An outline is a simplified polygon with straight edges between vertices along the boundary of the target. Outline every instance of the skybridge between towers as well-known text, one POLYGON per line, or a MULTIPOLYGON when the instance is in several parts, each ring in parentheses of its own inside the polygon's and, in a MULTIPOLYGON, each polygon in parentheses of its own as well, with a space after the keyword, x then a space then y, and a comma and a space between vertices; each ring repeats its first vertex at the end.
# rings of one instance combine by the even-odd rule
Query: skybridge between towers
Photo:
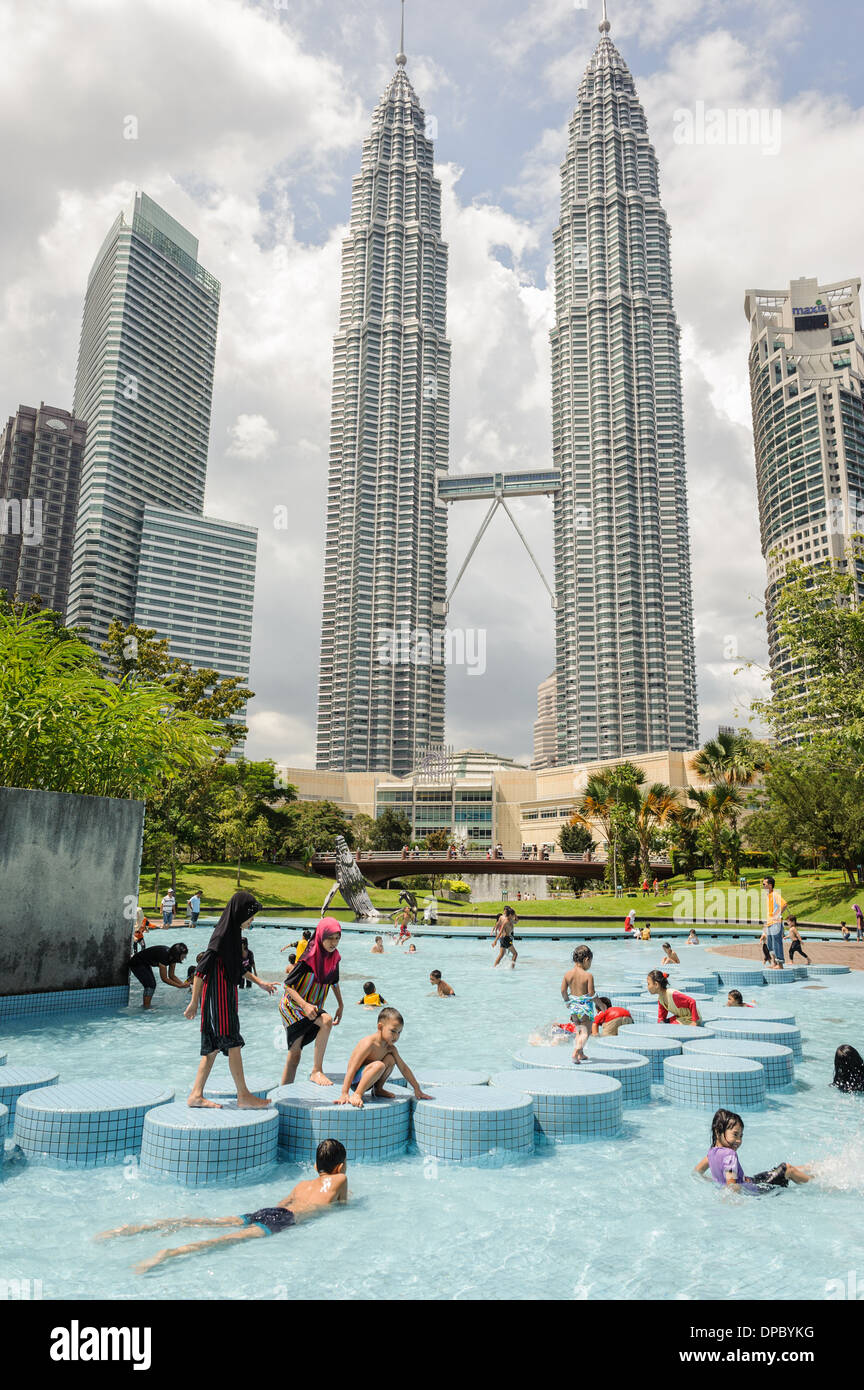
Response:
POLYGON ((508 505, 508 499, 536 495, 554 496, 561 488, 561 471, 554 469, 506 473, 502 472, 440 477, 438 483, 438 499, 447 503, 462 501, 489 500, 491 505, 482 522, 467 555, 443 604, 435 604, 436 616, 446 616, 454 593, 475 551, 499 507, 505 511, 548 592, 553 610, 557 607, 556 593, 548 582, 527 540, 508 505))

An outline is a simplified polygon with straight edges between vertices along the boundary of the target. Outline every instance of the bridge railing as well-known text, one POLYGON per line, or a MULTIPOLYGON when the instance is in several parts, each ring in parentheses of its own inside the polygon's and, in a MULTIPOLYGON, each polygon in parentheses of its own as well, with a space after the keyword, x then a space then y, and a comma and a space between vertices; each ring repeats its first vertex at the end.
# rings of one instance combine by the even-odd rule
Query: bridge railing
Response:
MULTIPOLYGON (((481 863, 505 860, 516 863, 590 863, 594 865, 604 865, 608 861, 603 857, 552 852, 546 858, 513 854, 489 855, 484 850, 460 851, 451 856, 445 851, 415 850, 404 856, 401 851, 351 851, 355 858, 361 860, 389 861, 395 864, 415 862, 419 860, 456 863, 470 861, 481 863)), ((331 851, 318 851, 313 857, 319 861, 332 862, 337 856, 331 851)), ((665 866, 671 862, 666 856, 657 856, 650 861, 652 865, 665 866)))

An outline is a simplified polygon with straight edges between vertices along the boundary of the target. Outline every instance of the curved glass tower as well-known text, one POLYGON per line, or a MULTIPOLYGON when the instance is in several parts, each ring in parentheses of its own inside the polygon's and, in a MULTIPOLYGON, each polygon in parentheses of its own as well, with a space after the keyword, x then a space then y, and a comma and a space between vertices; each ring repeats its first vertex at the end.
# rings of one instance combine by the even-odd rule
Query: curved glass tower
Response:
POLYGON ((678 329, 672 301, 668 223, 659 198, 658 166, 632 76, 611 39, 604 6, 601 38, 582 79, 561 172, 561 216, 554 238, 556 318, 552 332, 553 460, 563 479, 555 504, 556 618, 558 757, 559 764, 696 746, 697 730, 692 607, 678 329))
POLYGON ((404 52, 399 52, 395 73, 374 114, 371 133, 364 143, 360 173, 353 181, 350 233, 343 244, 340 323, 335 339, 318 723, 318 768, 405 774, 415 765, 415 751, 444 740, 444 666, 441 660, 446 584, 446 507, 437 500, 436 481, 448 464, 450 344, 446 337, 447 249, 441 237, 441 189, 433 171, 433 150, 424 115, 406 73, 404 52))

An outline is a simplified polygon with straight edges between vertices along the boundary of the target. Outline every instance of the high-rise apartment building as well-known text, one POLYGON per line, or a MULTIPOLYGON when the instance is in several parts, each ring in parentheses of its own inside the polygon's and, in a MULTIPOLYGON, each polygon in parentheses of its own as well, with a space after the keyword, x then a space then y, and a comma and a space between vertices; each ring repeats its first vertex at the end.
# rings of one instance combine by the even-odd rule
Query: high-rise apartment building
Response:
POLYGON ((133 620, 143 514, 146 503, 200 514, 203 506, 220 289, 217 281, 197 262, 198 240, 142 192, 135 197, 131 220, 121 213, 109 231, 90 272, 85 299, 73 409, 88 424, 66 621, 82 627, 95 647, 104 640, 111 619, 133 620))
POLYGON ((562 477, 555 503, 556 620, 558 757, 561 764, 694 747, 697 735, 692 605, 678 327, 672 301, 669 226, 660 200, 657 163, 631 73, 610 38, 605 8, 600 40, 582 79, 561 172, 561 215, 554 237, 556 316, 552 332, 553 460, 562 477))
POLYGON ((538 770, 556 765, 558 761, 557 750, 557 674, 554 672, 538 686, 538 717, 534 724, 534 754, 531 765, 532 769, 538 770))
POLYGON ((864 355, 858 277, 821 286, 814 277, 791 281, 788 290, 749 290, 744 301, 751 332, 750 377, 762 549, 767 568, 766 612, 771 668, 792 670, 778 640, 776 606, 788 562, 793 558, 808 564, 831 564, 848 569, 855 579, 858 602, 864 601, 864 556, 849 543, 864 530, 864 355))
POLYGON ((335 340, 318 721, 317 765, 320 769, 375 770, 401 775, 411 771, 421 750, 444 740, 444 664, 435 658, 443 634, 446 590, 446 508, 437 498, 436 483, 448 465, 450 346, 446 336, 447 249, 441 234, 441 187, 433 172, 433 146, 423 112, 405 71, 405 52, 398 53, 396 71, 375 112, 353 188, 350 232, 343 245, 340 321, 335 340))
POLYGON ((65 613, 83 455, 86 438, 86 424, 67 411, 42 404, 38 408, 21 405, 0 433, 0 589, 26 600, 38 596, 46 608, 65 613))

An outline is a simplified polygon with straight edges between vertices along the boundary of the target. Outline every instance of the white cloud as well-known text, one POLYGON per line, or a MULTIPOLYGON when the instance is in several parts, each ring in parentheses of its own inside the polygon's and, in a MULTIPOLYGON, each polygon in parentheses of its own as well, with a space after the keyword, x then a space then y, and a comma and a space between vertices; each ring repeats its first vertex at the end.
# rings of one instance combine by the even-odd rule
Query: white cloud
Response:
POLYGON ((248 460, 263 458, 278 439, 278 433, 268 422, 265 416, 258 414, 240 414, 230 430, 231 442, 226 453, 248 460))

